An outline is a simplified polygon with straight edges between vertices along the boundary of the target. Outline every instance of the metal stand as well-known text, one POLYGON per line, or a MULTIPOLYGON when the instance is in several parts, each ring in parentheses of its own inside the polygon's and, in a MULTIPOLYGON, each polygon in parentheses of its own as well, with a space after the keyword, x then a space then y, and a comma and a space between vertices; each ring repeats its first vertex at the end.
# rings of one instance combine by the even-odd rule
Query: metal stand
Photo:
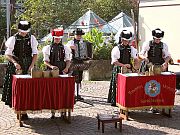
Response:
POLYGON ((95 106, 93 104, 89 102, 84 100, 84 98, 82 98, 79 94, 80 84, 82 83, 76 83, 77 85, 76 86, 77 90, 76 88, 77 92, 77 96, 75 97, 76 103, 78 101, 88 104, 92 106, 95 106))
POLYGON ((85 103, 86 103, 93 106, 93 104, 84 100, 84 98, 83 98, 79 95, 79 91, 82 78, 81 79, 82 74, 80 72, 84 71, 82 70, 87 70, 91 64, 89 63, 84 63, 81 59, 81 61, 71 65, 70 70, 72 71, 71 74, 76 77, 75 78, 76 81, 75 81, 77 85, 76 86, 77 92, 77 96, 75 96, 75 101, 79 101, 85 103), (74 73, 75 72, 77 73, 74 73))

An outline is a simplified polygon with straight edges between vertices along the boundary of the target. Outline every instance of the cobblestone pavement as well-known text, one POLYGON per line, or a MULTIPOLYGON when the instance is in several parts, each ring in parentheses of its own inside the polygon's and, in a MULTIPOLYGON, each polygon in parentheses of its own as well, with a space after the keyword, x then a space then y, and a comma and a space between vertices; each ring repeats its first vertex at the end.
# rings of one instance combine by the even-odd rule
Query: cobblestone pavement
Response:
POLYGON ((126 135, 163 135, 167 134, 176 135, 180 134, 180 95, 176 95, 175 100, 175 105, 172 114, 173 118, 169 118, 161 115, 153 114, 149 112, 143 111, 131 111, 130 116, 131 120, 127 121, 123 120, 122 134, 119 130, 114 128, 114 124, 105 124, 105 133, 101 133, 101 130, 97 130, 97 121, 96 117, 97 113, 102 113, 113 114, 118 112, 118 107, 112 107, 106 103, 109 85, 109 81, 90 82, 86 81, 88 82, 83 82, 82 87, 81 94, 87 101, 92 102, 94 106, 89 105, 85 103, 79 102, 76 103, 74 110, 72 113, 72 122, 70 125, 61 119, 59 113, 56 113, 56 119, 50 119, 50 113, 28 114, 30 119, 24 122, 24 127, 20 127, 15 115, 14 111, 7 106, 5 106, 3 102, 0 102, 0 135, 30 135, 28 134, 37 135, 41 134, 46 135, 117 135, 121 134, 126 135))

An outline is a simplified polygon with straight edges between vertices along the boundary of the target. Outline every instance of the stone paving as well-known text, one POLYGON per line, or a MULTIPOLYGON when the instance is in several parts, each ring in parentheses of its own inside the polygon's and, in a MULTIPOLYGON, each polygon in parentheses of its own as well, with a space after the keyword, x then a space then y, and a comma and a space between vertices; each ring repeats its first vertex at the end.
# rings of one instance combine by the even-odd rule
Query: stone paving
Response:
POLYGON ((105 125, 105 133, 101 133, 101 130, 97 130, 97 121, 96 117, 97 113, 115 114, 119 112, 117 107, 111 107, 107 102, 106 104, 109 85, 109 81, 102 81, 94 82, 84 81, 82 84, 81 94, 87 101, 93 103, 94 106, 84 103, 78 101, 75 106, 74 110, 72 113, 72 122, 70 125, 61 119, 59 113, 56 113, 56 119, 50 119, 50 113, 28 114, 30 119, 24 122, 24 127, 20 127, 15 115, 14 111, 7 106, 5 106, 3 102, 0 102, 0 135, 40 135, 38 134, 47 135, 117 135, 121 134, 126 135, 163 135, 167 134, 174 135, 180 135, 180 95, 176 95, 175 100, 175 105, 172 114, 172 119, 161 115, 155 114, 145 111, 134 111, 130 112, 130 116, 131 120, 127 121, 123 120, 122 133, 119 132, 119 130, 114 128, 114 124, 109 124, 105 125))

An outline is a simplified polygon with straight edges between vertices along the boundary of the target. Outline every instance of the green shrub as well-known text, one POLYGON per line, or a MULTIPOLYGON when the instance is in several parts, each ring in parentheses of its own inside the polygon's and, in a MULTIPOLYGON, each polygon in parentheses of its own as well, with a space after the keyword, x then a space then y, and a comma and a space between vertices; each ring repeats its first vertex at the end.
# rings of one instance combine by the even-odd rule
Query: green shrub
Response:
POLYGON ((98 30, 97 28, 93 28, 90 32, 86 33, 83 37, 84 39, 92 43, 93 45, 93 59, 97 60, 104 59, 102 60, 107 60, 111 59, 111 51, 113 47, 114 45, 115 47, 115 42, 114 37, 113 35, 109 37, 109 39, 107 43, 104 42, 105 39, 103 37, 103 33, 98 30))
POLYGON ((0 55, 0 63, 4 63, 6 60, 6 59, 5 55, 0 55))
POLYGON ((110 44, 103 44, 102 46, 95 51, 93 53, 93 59, 97 60, 104 59, 102 60, 107 60, 111 59, 111 51, 113 46, 110 44))
POLYGON ((43 59, 43 53, 41 52, 39 52, 37 60, 35 65, 36 65, 37 68, 41 68, 42 64, 44 64, 43 59))

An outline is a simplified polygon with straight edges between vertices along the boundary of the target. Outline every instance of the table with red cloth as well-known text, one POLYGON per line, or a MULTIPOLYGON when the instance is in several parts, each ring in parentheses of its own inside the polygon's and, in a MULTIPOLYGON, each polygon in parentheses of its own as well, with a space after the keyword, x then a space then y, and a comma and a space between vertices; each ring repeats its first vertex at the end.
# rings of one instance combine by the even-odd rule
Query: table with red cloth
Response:
POLYGON ((139 75, 135 73, 129 74, 123 74, 119 73, 117 77, 117 86, 116 103, 120 108, 120 112, 125 119, 128 119, 128 110, 146 109, 151 107, 156 108, 162 109, 161 113, 166 115, 171 116, 171 109, 174 105, 175 92, 176 82, 176 75, 172 74, 163 75, 145 76, 139 75), (168 110, 168 113, 165 112, 168 110))
MULTIPOLYGON (((13 75, 12 88, 12 107, 19 116, 24 113, 31 112, 42 112, 42 110, 48 110, 56 112, 56 111, 61 112, 68 112, 68 119, 70 122, 71 115, 71 111, 73 111, 74 103, 74 97, 75 81, 74 77, 68 77, 48 78, 33 78, 32 79, 30 75, 13 75)), ((22 125, 21 120, 22 119, 19 119, 20 125, 22 125)))

